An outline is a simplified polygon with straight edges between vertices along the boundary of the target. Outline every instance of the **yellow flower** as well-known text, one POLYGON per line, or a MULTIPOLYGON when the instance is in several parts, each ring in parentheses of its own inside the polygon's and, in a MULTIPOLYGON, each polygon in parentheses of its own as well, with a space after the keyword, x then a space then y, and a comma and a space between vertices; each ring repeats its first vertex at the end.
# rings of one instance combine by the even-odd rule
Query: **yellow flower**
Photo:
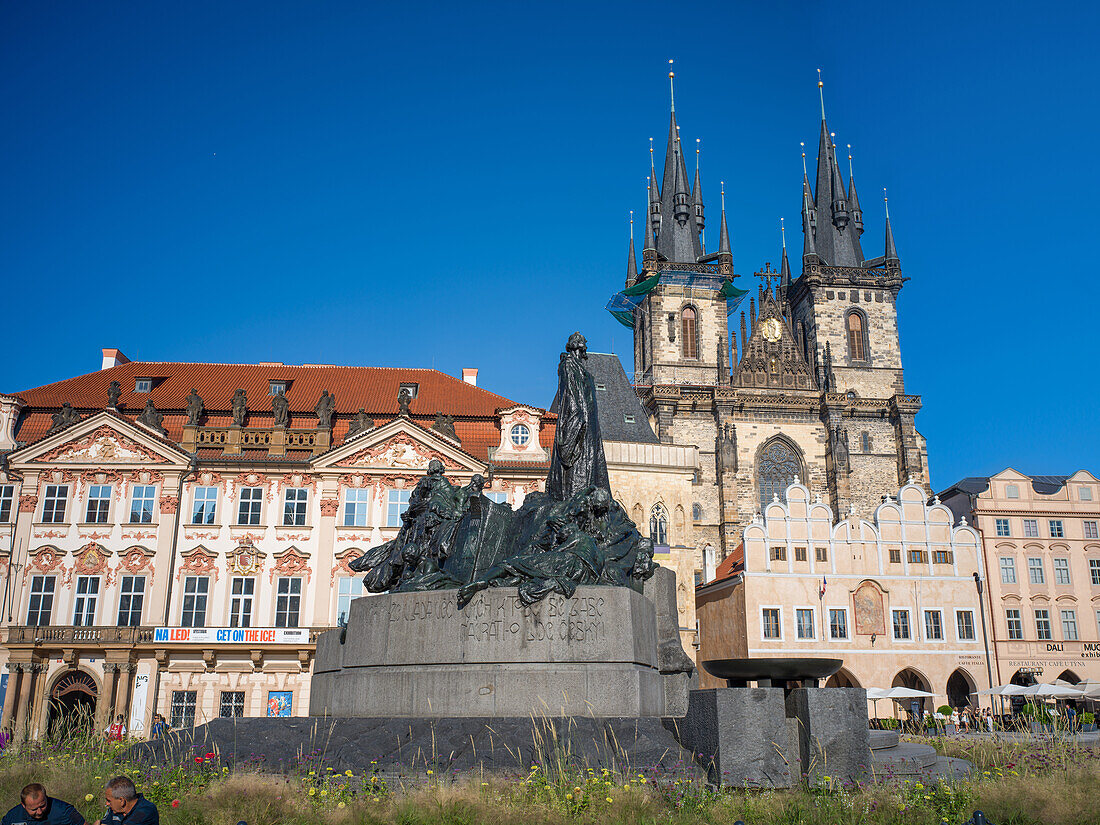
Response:
POLYGON ((319 792, 322 797, 327 795, 328 791, 327 789, 323 789, 319 792))
POLYGON ((611 797, 606 797, 606 802, 611 803, 613 803, 613 798, 611 797))
POLYGON ((342 801, 341 801, 337 804, 337 808, 342 809, 346 807, 346 803, 342 801))
POLYGON ((352 771, 350 769, 345 771, 345 775, 349 777, 351 777, 354 775, 352 771))
POLYGON ((569 793, 565 795, 566 800, 572 800, 573 798, 573 794, 569 793))
POLYGON ((310 788, 309 791, 309 795, 314 797, 317 793, 317 789, 315 788, 310 788))
POLYGON ((86 794, 85 799, 86 802, 90 802, 94 800, 94 798, 95 798, 93 794, 89 793, 90 794, 86 794))
POLYGON ((310 776, 315 776, 316 774, 316 772, 312 770, 309 773, 310 776))
POLYGON ((378 797, 373 797, 372 801, 377 802, 379 802, 380 801, 378 797))
POLYGON ((913 786, 917 789, 924 789, 924 785, 919 782, 918 782, 913 786))
POLYGON ((433 775, 433 770, 429 769, 427 771, 427 775, 433 775))
POLYGON ((490 784, 487 782, 482 782, 481 785, 483 786, 487 786, 490 784))

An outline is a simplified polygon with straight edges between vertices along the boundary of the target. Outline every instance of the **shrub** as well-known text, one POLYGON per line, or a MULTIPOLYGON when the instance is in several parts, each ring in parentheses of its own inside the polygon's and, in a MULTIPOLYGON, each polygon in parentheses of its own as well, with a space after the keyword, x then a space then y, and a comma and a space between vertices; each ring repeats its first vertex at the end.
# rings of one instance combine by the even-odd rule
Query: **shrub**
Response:
POLYGON ((892 718, 884 718, 880 720, 881 726, 884 730, 896 730, 899 726, 899 720, 892 718))
POLYGON ((955 711, 950 705, 946 705, 946 704, 937 708, 937 712, 945 716, 949 716, 955 711))
POLYGON ((1080 720, 1081 724, 1087 725, 1095 723, 1095 716, 1093 712, 1086 711, 1080 714, 1080 720))

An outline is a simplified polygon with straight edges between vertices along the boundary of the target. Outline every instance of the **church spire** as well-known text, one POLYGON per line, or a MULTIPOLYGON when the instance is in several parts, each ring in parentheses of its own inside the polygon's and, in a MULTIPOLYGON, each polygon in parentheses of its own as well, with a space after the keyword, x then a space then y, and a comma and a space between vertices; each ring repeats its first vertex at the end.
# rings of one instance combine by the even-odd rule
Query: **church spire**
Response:
POLYGON ((724 180, 721 183, 721 216, 719 234, 720 232, 719 248, 718 252, 719 256, 727 256, 732 264, 732 255, 727 223, 726 216, 724 190, 724 180))
POLYGON ((815 251, 827 266, 859 266, 862 262, 862 253, 859 248, 858 237, 850 223, 850 214, 848 201, 836 156, 836 148, 825 118, 823 98, 823 85, 819 75, 818 84, 822 116, 819 143, 815 198, 815 251))
POLYGON ((884 259, 888 266, 892 264, 897 267, 899 260, 896 249, 892 230, 888 206, 888 199, 886 196, 886 191, 884 188, 885 226, 885 252, 884 259))
MULTIPOLYGON (((673 97, 670 115, 670 123, 663 175, 660 192, 662 226, 657 239, 657 252, 668 261, 695 263, 701 255, 699 232, 692 209, 686 166, 681 143, 673 97)), ((670 70, 670 94, 675 73, 670 70)))
POLYGON ((705 236, 704 231, 705 227, 704 210, 701 191, 700 170, 700 160, 701 140, 696 138, 696 165, 695 176, 692 191, 692 206, 694 215, 700 236, 700 244, 701 252, 705 255, 705 236))
POLYGON ((787 252, 787 248, 785 236, 785 221, 781 217, 781 239, 782 245, 780 277, 780 288, 785 292, 790 285, 791 279, 790 267, 787 252))
POLYGON ((634 211, 630 210, 630 235, 628 251, 628 268, 626 282, 627 287, 634 285, 638 277, 638 273, 635 254, 634 239, 634 211))
POLYGON ((650 137, 650 157, 651 165, 648 188, 649 214, 650 230, 647 234, 646 246, 643 248, 648 248, 652 236, 660 230, 661 218, 661 198, 657 189, 654 157, 653 138, 650 137))
POLYGON ((816 262, 816 249, 814 240, 815 226, 815 208, 809 184, 806 163, 805 144, 802 142, 802 162, 804 175, 803 180, 803 199, 802 214, 804 238, 803 260, 804 264, 816 262))
POLYGON ((853 224, 859 235, 863 234, 864 228, 862 211, 859 204, 854 177, 851 144, 848 144, 849 177, 848 196, 847 198, 853 224))
MULTIPOLYGON (((643 269, 648 271, 655 268, 656 256, 656 249, 655 236, 656 226, 659 226, 659 212, 655 224, 651 224, 645 219, 642 223, 645 235, 645 240, 643 246, 643 269)), ((649 177, 647 183, 647 210, 652 216, 654 205, 659 209, 659 201, 653 201, 653 178, 649 177)))

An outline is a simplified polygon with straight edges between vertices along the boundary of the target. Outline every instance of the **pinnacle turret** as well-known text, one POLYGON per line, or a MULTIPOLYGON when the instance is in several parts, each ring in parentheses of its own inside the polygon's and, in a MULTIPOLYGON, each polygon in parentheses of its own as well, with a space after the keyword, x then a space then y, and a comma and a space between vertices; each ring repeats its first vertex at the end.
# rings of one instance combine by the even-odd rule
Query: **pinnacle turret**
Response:
POLYGON ((628 251, 628 268, 626 282, 627 287, 633 286, 638 277, 638 272, 636 262, 634 243, 634 212, 630 211, 630 235, 628 251))
MULTIPOLYGON (((670 115, 670 121, 664 168, 660 192, 660 208, 662 221, 657 240, 658 255, 669 261, 695 263, 701 255, 699 228, 693 211, 686 167, 681 144, 673 97, 670 115)), ((674 74, 670 72, 670 88, 674 74)))
POLYGON ((705 245, 703 242, 705 225, 704 210, 701 191, 700 168, 700 150, 699 145, 700 141, 697 138, 696 159, 696 167, 694 181, 691 196, 693 212, 701 238, 700 243, 701 250, 705 255, 705 245))
POLYGON ((884 258, 886 263, 897 265, 899 261, 895 245, 891 224, 888 206, 888 200, 884 195, 885 217, 885 251, 884 258))

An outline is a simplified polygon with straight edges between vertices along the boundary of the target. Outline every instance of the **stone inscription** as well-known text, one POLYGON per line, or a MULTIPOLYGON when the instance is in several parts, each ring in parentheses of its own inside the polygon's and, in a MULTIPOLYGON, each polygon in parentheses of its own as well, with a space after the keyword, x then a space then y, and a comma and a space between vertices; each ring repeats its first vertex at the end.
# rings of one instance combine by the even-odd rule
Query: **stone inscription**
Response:
POLYGON ((596 644, 604 634, 603 617, 605 598, 596 596, 566 598, 559 595, 552 595, 536 605, 525 607, 518 598, 490 599, 483 595, 476 598, 463 610, 458 610, 454 595, 423 594, 411 599, 390 602, 388 620, 391 624, 439 620, 459 622, 465 637, 474 642, 517 640, 521 642, 562 641, 569 643, 596 644))

